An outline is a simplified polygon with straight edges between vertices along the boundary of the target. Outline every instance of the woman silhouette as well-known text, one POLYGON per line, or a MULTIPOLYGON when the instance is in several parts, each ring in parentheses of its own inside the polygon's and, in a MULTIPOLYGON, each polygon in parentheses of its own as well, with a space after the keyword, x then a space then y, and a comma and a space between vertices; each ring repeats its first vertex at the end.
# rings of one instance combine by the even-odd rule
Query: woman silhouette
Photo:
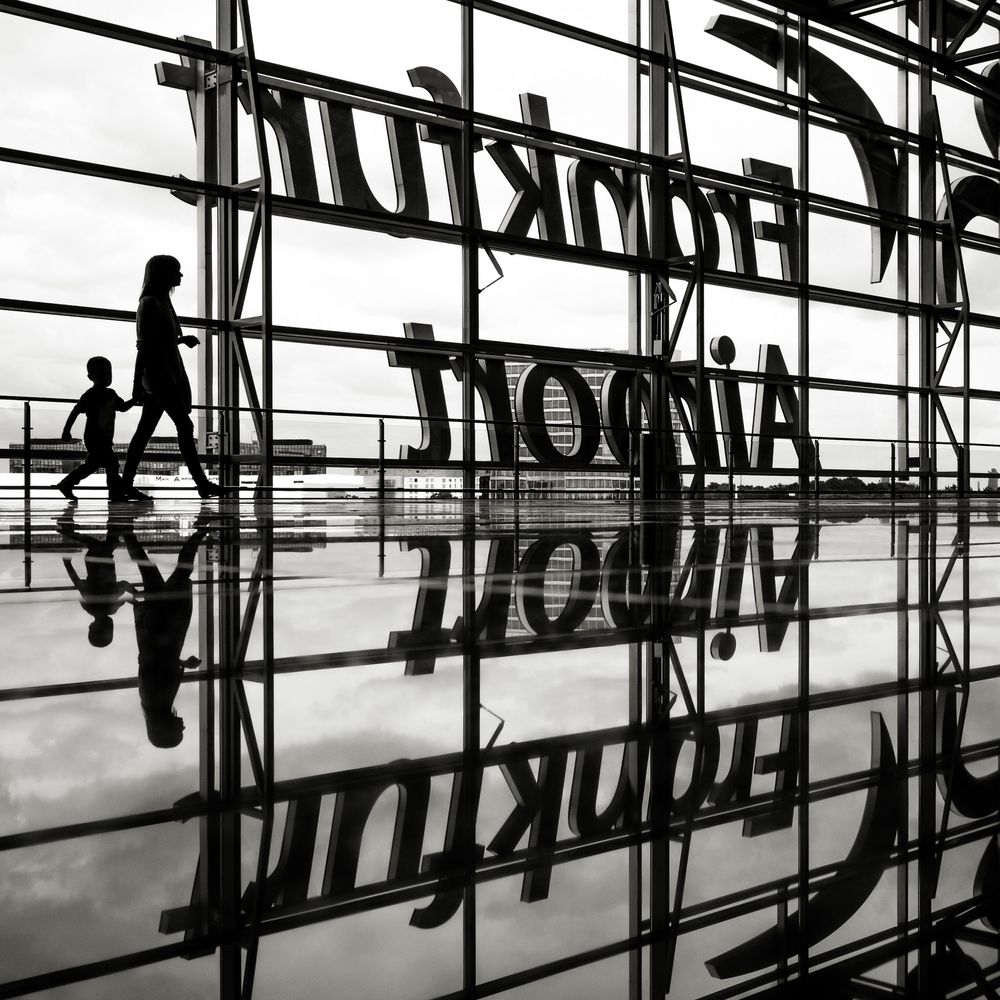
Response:
POLYGON ((203 514, 195 520, 193 533, 179 550, 176 567, 166 580, 136 537, 134 524, 127 520, 120 521, 120 531, 128 552, 139 568, 143 585, 140 591, 130 585, 135 625, 138 657, 138 691, 149 741, 154 747, 169 748, 177 746, 183 739, 184 722, 175 712, 174 703, 180 687, 184 670, 198 667, 202 661, 196 656, 181 657, 192 617, 193 607, 192 575, 198 550, 208 536, 209 524, 203 514))
POLYGON ((179 349, 180 344, 195 348, 199 342, 196 337, 183 334, 170 298, 171 291, 181 283, 182 275, 179 261, 170 255, 155 255, 147 261, 137 312, 137 353, 133 385, 133 398, 142 403, 142 414, 127 451, 122 478, 127 495, 134 499, 152 500, 133 486, 133 481, 140 461, 164 411, 175 424, 180 451, 202 498, 221 496, 229 492, 209 481, 199 461, 191 416, 192 394, 179 349))

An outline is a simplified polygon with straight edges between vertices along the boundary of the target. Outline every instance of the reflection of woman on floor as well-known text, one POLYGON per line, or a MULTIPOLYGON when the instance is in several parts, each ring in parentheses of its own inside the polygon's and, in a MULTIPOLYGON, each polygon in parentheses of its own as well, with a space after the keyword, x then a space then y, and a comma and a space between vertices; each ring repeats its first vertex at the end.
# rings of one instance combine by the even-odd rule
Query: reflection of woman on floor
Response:
POLYGON ((198 548, 207 537, 207 528, 202 525, 191 535, 179 552, 176 568, 165 581, 131 529, 122 533, 129 554, 139 567, 142 580, 142 591, 134 590, 133 606, 138 652, 138 690, 150 743, 157 747, 168 748, 177 746, 183 738, 184 723, 173 708, 184 668, 198 667, 201 661, 195 655, 182 659, 181 654, 192 616, 193 600, 191 577, 198 548))
POLYGON ((128 448, 122 477, 126 492, 132 499, 147 500, 151 499, 136 489, 133 483, 140 461, 162 415, 166 413, 175 424, 180 451, 202 498, 226 495, 227 491, 209 481, 200 463, 190 414, 192 409, 192 392, 179 349, 180 344, 193 348, 199 343, 196 337, 183 334, 170 297, 172 290, 181 284, 182 274, 178 259, 167 255, 156 255, 147 262, 136 316, 137 334, 137 352, 132 395, 143 407, 139 422, 128 448))
POLYGON ((88 633, 89 643, 95 647, 105 647, 111 643, 114 633, 114 623, 112 617, 125 602, 124 595, 129 585, 117 579, 114 552, 119 543, 120 525, 116 525, 114 514, 108 519, 103 539, 81 533, 73 518, 73 508, 69 507, 56 521, 56 528, 63 537, 85 548, 84 563, 86 574, 82 579, 75 570, 70 556, 63 556, 63 562, 70 579, 80 596, 80 603, 84 610, 93 617, 88 633))

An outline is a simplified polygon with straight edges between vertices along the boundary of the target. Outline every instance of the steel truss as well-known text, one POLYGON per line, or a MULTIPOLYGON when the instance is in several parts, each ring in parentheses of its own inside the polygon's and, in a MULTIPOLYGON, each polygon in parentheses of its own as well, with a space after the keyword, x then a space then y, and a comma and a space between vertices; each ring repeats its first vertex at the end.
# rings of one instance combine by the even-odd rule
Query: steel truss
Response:
MULTIPOLYGON (((663 472, 670 431, 669 406, 680 370, 696 380, 693 407, 678 407, 692 444, 692 464, 682 468, 695 494, 704 486, 706 438, 695 417, 719 380, 760 381, 759 372, 705 367, 705 288, 727 287, 797 299, 799 370, 768 379, 795 387, 801 459, 773 474, 795 474, 803 491, 819 470, 809 423, 811 389, 895 395, 899 401, 897 439, 900 478, 914 471, 924 493, 940 488, 937 452, 939 429, 955 454, 958 493, 967 495, 973 470, 970 410, 974 401, 999 401, 1000 391, 970 387, 970 328, 1000 329, 1000 318, 971 310, 962 248, 1000 254, 1000 239, 955 229, 950 179, 954 168, 1000 179, 995 160, 943 140, 932 88, 947 85, 996 107, 1000 97, 992 78, 976 71, 994 50, 968 45, 979 26, 1000 27, 990 3, 952 0, 949 18, 964 10, 967 20, 951 38, 930 29, 941 0, 919 0, 919 29, 908 19, 916 5, 888 2, 771 3, 766 0, 725 0, 726 6, 770 21, 784 38, 833 43, 898 68, 902 125, 892 127, 825 104, 809 94, 810 59, 798 59, 794 93, 783 69, 772 89, 685 62, 673 41, 669 0, 651 0, 649 49, 640 45, 640 18, 633 16, 628 42, 487 0, 453 0, 463 8, 463 105, 453 106, 262 61, 254 50, 250 0, 217 0, 217 45, 186 37, 177 40, 15 0, 3 0, 0 12, 173 53, 181 64, 160 63, 160 82, 188 91, 198 144, 199 174, 191 180, 13 149, 0 149, 0 160, 166 189, 197 205, 199 244, 199 315, 182 321, 206 329, 215 343, 201 352, 202 450, 217 450, 222 480, 235 485, 241 464, 260 466, 255 496, 266 500, 273 490, 273 344, 278 341, 381 350, 404 349, 455 358, 463 373, 461 457, 441 465, 462 472, 468 493, 474 489, 476 472, 497 464, 474 454, 476 395, 471 378, 477 359, 496 357, 625 368, 651 380, 653 397, 651 429, 660 446, 646 458, 661 471, 647 486, 661 495, 678 486, 676 474, 663 472), (273 323, 272 223, 279 216, 461 245, 463 254, 463 342, 431 345, 346 331, 302 329, 273 323), (282 90, 461 130, 464 213, 459 222, 438 222, 311 201, 275 192, 262 107, 264 94, 282 90), (650 184, 651 254, 647 257, 500 234, 473 224, 474 187, 473 152, 479 138, 513 139, 519 146, 592 160, 645 175, 650 184), (472 86, 475 14, 483 12, 634 59, 630 146, 620 147, 476 111, 472 86), (631 355, 488 342, 478 336, 479 249, 525 254, 623 270, 633 274, 631 355), (797 206, 799 276, 793 281, 706 270, 699 225, 693 228, 694 254, 671 259, 664 204, 672 181, 692 192, 697 183, 735 195, 797 206), (683 94, 694 90, 796 120, 798 132, 798 186, 730 174, 696 163, 689 148, 683 94), (899 317, 899 370, 896 384, 815 377, 809 369, 809 307, 814 301, 891 312, 899 317), (901 163, 900 201, 894 210, 854 204, 808 190, 809 130, 818 127, 850 135, 877 131, 893 144, 901 163), (899 299, 813 285, 809 269, 809 219, 811 214, 897 229, 899 299), (254 133, 257 177, 242 181, 236 153, 242 95, 254 133), (933 272, 944 247, 954 256, 961 294, 956 302, 939 302, 933 272), (260 457, 239 454, 239 413, 249 413, 261 450, 260 457), (695 355, 679 368, 672 358, 685 323, 694 325, 695 355), (908 296, 908 238, 917 238, 920 260, 917 296, 908 296), (911 382, 908 360, 914 317, 920 325, 918 379, 911 382), (865 16, 897 7, 899 29, 889 33, 865 16), (650 120, 640 121, 640 79, 649 73, 650 120), (261 315, 243 316, 248 291, 259 283, 261 315), (911 128, 907 99, 911 77, 917 82, 917 122, 911 128), (668 107, 675 110, 680 150, 671 154, 668 107), (260 384, 252 371, 249 341, 260 343, 260 384), (947 381, 957 347, 962 357, 961 380, 947 381), (907 155, 917 154, 919 177, 907 179, 907 155), (906 191, 917 188, 918 215, 909 215, 906 191), (671 283, 685 288, 670 314, 671 283), (939 171, 946 210, 940 223, 939 171), (917 409, 917 433, 910 426, 911 402, 917 409), (960 418, 948 409, 960 401, 960 418)), ((0 309, 131 322, 131 312, 4 298, 0 309)), ((875 474, 875 469, 824 469, 837 474, 875 474)))

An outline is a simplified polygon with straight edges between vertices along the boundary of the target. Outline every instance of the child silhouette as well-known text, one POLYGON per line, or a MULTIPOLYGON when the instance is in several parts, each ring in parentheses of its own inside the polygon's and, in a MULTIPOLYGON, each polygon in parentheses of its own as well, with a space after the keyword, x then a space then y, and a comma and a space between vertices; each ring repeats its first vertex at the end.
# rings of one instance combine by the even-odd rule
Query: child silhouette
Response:
POLYGON ((93 618, 88 633, 90 644, 95 647, 104 647, 111 643, 114 633, 113 616, 126 601, 124 596, 130 585, 117 579, 114 552, 119 543, 119 531, 113 520, 109 519, 103 539, 81 533, 73 520, 72 507, 68 507, 66 512, 56 520, 56 528, 65 538, 85 547, 84 564, 87 575, 82 579, 73 566, 71 557, 63 556, 63 562, 72 583, 79 593, 81 606, 93 618))
POLYGON ((119 474, 119 464, 113 449, 114 428, 116 411, 126 411, 136 404, 134 400, 123 401, 110 386, 112 379, 112 366, 107 358, 96 356, 87 361, 87 376, 95 385, 85 391, 69 415, 62 433, 62 441, 72 441, 72 425, 80 414, 85 414, 86 420, 83 440, 88 452, 85 462, 61 480, 56 487, 69 501, 77 502, 72 488, 99 468, 105 468, 110 502, 124 502, 129 499, 119 474))

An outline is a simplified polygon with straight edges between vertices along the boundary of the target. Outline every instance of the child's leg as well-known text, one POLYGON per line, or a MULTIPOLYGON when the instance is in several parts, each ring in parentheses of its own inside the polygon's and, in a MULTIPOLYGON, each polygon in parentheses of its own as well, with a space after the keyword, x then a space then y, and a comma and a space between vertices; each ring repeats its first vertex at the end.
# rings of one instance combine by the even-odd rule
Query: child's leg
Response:
POLYGON ((106 480, 109 493, 109 500, 125 500, 125 495, 124 487, 119 472, 118 459, 113 450, 113 442, 110 436, 92 432, 84 437, 90 458, 106 470, 106 480))
POLYGON ((76 469, 72 471, 55 486, 67 499, 74 500, 73 487, 98 469, 104 464, 102 460, 92 454, 88 454, 87 459, 76 469))
POLYGON ((127 499, 124 483, 119 472, 119 464, 118 459, 113 450, 113 446, 109 442, 104 465, 106 472, 106 479, 110 500, 123 500, 127 499))

